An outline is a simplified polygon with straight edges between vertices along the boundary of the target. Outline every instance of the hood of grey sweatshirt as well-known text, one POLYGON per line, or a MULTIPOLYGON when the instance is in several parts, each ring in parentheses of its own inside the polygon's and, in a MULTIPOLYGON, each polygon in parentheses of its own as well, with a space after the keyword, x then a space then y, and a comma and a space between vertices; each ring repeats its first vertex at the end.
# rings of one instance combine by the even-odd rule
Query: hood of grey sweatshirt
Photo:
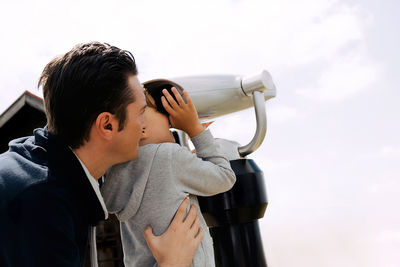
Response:
POLYGON ((109 213, 115 213, 120 221, 125 221, 135 215, 141 205, 144 193, 152 168, 158 168, 156 175, 153 169, 152 175, 160 176, 159 179, 164 179, 168 174, 167 170, 163 173, 162 164, 166 164, 165 169, 174 168, 177 179, 177 184, 182 183, 183 187, 182 190, 194 195, 207 196, 214 195, 229 190, 233 185, 235 181, 235 176, 229 165, 229 161, 240 158, 237 149, 239 145, 237 142, 221 139, 214 139, 209 131, 208 129, 191 140, 196 148, 196 154, 192 154, 187 148, 174 143, 149 144, 144 146, 139 147, 138 159, 131 161, 115 165, 107 171, 105 181, 102 190, 103 197, 108 209, 109 213), (216 177, 211 184, 204 183, 200 184, 191 183, 183 179, 193 177, 203 178, 204 174, 208 174, 210 178, 216 177), (186 166, 179 166, 179 164, 173 167, 175 163, 181 163, 186 166), (178 179, 181 175, 182 179, 178 179))
POLYGON ((167 229, 178 207, 185 197, 189 196, 190 203, 195 206, 200 217, 200 224, 204 231, 204 237, 193 258, 192 266, 214 266, 214 259, 212 243, 205 221, 201 213, 196 196, 210 196, 229 190, 237 180, 228 160, 239 158, 237 150, 238 144, 222 139, 215 140, 207 129, 206 131, 191 139, 196 149, 196 154, 191 153, 187 148, 174 143, 149 144, 139 148, 139 156, 137 160, 119 164, 114 166, 107 171, 104 183, 102 187, 102 193, 109 212, 116 214, 121 223, 121 240, 123 245, 125 266, 152 266, 156 263, 142 235, 147 226, 151 224, 154 235, 160 235, 167 229))
POLYGON ((107 171, 104 185, 102 188, 102 193, 109 213, 115 213, 120 221, 125 221, 135 215, 142 202, 143 195, 151 169, 152 163, 160 144, 153 144, 139 147, 139 158, 135 160, 135 164, 129 164, 129 162, 117 164, 107 171))

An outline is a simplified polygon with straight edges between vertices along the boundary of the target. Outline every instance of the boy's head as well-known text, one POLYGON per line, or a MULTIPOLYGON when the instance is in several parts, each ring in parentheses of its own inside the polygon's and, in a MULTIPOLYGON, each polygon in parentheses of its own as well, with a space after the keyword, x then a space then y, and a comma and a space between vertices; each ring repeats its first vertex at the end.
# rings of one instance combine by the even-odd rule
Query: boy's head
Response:
POLYGON ((169 116, 168 112, 164 108, 161 101, 161 97, 163 96, 162 90, 167 89, 174 98, 171 88, 173 87, 177 88, 178 92, 183 96, 182 88, 178 85, 171 82, 167 80, 154 80, 143 84, 145 88, 145 94, 147 106, 145 112, 146 127, 143 130, 143 134, 139 145, 154 144, 168 142, 175 142, 174 136, 170 131, 170 124, 168 116, 169 116))
POLYGON ((169 116, 168 112, 164 109, 163 104, 162 106, 161 98, 163 95, 162 90, 165 89, 170 93, 172 97, 173 97, 175 101, 176 99, 170 88, 175 87, 186 103, 186 100, 183 94, 183 88, 178 84, 166 79, 154 79, 156 80, 151 80, 144 83, 143 82, 143 86, 148 94, 151 96, 154 101, 154 105, 153 105, 157 111, 167 116, 169 116))

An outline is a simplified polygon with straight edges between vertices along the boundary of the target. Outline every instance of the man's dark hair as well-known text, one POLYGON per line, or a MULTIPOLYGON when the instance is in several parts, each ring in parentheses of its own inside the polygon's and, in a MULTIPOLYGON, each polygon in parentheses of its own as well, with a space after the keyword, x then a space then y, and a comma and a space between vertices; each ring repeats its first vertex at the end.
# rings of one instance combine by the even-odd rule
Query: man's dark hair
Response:
POLYGON ((38 85, 43 87, 44 100, 46 109, 47 125, 49 132, 64 139, 72 148, 77 148, 84 144, 85 140, 88 141, 91 127, 100 113, 107 112, 114 114, 119 121, 119 131, 123 129, 126 118, 126 106, 135 101, 134 94, 128 85, 128 75, 137 75, 137 70, 134 58, 130 52, 104 43, 91 42, 76 45, 72 50, 61 56, 57 57, 47 64, 42 73, 38 85))

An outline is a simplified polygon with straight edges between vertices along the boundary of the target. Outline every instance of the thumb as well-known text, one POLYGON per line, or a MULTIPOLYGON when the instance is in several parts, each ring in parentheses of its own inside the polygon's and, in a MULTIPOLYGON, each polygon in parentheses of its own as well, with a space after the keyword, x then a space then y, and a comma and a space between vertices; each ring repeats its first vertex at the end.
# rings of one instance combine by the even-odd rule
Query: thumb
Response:
POLYGON ((157 239, 157 237, 153 234, 151 226, 147 226, 147 227, 144 232, 144 237, 150 249, 151 248, 152 248, 157 239))
POLYGON ((203 128, 206 128, 212 124, 213 123, 215 122, 213 121, 209 121, 211 122, 206 122, 201 124, 205 127, 203 128))

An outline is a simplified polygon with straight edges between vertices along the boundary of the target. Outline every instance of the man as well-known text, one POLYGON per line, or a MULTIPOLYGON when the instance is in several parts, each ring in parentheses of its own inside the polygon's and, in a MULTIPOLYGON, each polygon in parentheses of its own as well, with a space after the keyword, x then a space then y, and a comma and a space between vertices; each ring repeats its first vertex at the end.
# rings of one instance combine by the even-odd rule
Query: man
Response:
MULTIPOLYGON (((106 44, 92 42, 78 45, 66 54, 52 60, 45 68, 38 83, 43 89, 47 121, 47 127, 34 130, 34 136, 21 138, 11 141, 9 151, 0 155, 0 266, 82 266, 89 228, 108 216, 99 189, 98 180, 111 165, 137 158, 138 145, 145 122, 143 116, 146 104, 142 89, 137 76, 137 71, 134 59, 130 52, 106 44)), ((192 208, 183 222, 188 201, 184 201, 167 231, 159 237, 153 236, 151 228, 147 229, 144 234, 150 248, 160 266, 189 266, 195 250, 201 241, 203 234, 196 211, 192 208)))

